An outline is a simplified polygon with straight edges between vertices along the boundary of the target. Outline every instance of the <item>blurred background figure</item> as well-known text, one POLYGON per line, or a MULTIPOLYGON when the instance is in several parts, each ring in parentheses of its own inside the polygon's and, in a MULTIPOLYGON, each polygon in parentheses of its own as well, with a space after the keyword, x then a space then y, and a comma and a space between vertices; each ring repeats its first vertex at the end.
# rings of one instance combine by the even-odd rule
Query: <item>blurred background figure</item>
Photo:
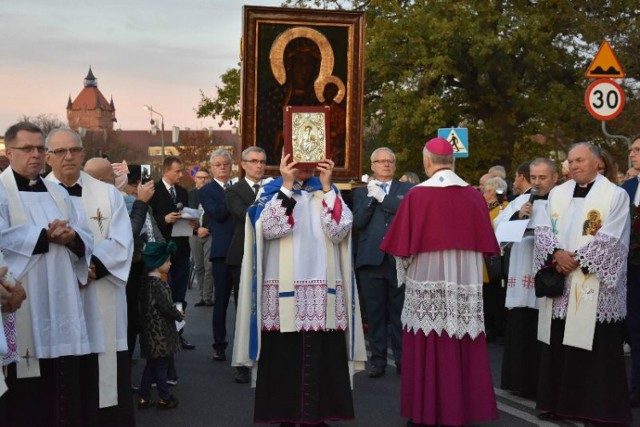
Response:
POLYGON ((403 174, 399 180, 401 182, 407 182, 412 184, 416 184, 420 183, 420 181, 419 177, 416 173, 407 171, 403 174))
POLYGON ((561 180, 557 183, 559 184, 570 179, 571 179, 571 174, 569 166, 568 160, 564 160, 561 164, 562 170, 562 175, 561 180))
POLYGON ((501 165, 495 165, 490 167, 486 174, 491 178, 494 177, 500 177, 506 182, 507 186, 506 190, 505 195, 507 201, 511 201, 514 197, 514 192, 512 184, 507 178, 505 167, 501 165))
MULTIPOLYGON (((484 285, 483 296, 485 319, 485 324, 486 338, 487 342, 492 342, 498 340, 503 341, 506 328, 506 320, 507 314, 505 306, 506 290, 502 285, 502 281, 505 276, 504 271, 503 258, 501 255, 485 258, 485 267, 483 273, 483 281, 484 285)), ((508 204, 505 196, 507 189, 507 184, 505 180, 499 177, 495 177, 486 179, 486 175, 481 178, 481 192, 487 204, 492 225, 495 219, 508 204)))
POLYGON ((193 305, 197 307, 206 306, 213 306, 213 289, 214 285, 212 269, 212 265, 209 259, 211 248, 211 235, 209 227, 209 220, 198 198, 198 190, 211 181, 210 173, 205 169, 201 167, 194 175, 195 187, 188 192, 189 204, 190 208, 197 209, 200 213, 198 221, 198 226, 194 231, 194 235, 189 237, 192 257, 193 267, 195 278, 198 284, 200 300, 193 305))
POLYGON ((9 165, 9 161, 8 157, 4 155, 0 155, 0 172, 5 170, 9 165))
POLYGON ((505 196, 507 189, 507 184, 505 180, 499 177, 495 177, 486 179, 488 174, 482 177, 480 181, 480 189, 487 204, 492 222, 502 209, 507 206, 508 203, 505 196))
POLYGON ((527 193, 531 188, 529 166, 530 162, 527 161, 520 164, 516 170, 515 177, 513 183, 513 191, 514 197, 527 193))
POLYGON ((610 154, 605 150, 596 146, 598 153, 598 173, 606 177, 610 181, 615 184, 618 184, 618 169, 617 165, 613 160, 610 154))

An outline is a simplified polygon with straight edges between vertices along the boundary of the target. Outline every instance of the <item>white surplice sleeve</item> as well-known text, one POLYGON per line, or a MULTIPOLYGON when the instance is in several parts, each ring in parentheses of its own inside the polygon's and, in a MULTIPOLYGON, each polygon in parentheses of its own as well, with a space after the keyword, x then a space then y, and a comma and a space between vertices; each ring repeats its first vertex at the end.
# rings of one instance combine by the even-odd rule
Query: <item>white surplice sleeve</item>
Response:
POLYGON ((283 205, 283 200, 274 196, 270 201, 266 203, 260 217, 262 223, 263 239, 268 240, 279 239, 291 233, 293 228, 293 220, 292 216, 287 214, 287 210, 283 205))
POLYGON ((324 194, 323 207, 321 215, 321 222, 324 234, 335 244, 338 244, 347 236, 351 230, 353 222, 353 215, 349 208, 343 201, 341 197, 337 196, 334 190, 324 194))

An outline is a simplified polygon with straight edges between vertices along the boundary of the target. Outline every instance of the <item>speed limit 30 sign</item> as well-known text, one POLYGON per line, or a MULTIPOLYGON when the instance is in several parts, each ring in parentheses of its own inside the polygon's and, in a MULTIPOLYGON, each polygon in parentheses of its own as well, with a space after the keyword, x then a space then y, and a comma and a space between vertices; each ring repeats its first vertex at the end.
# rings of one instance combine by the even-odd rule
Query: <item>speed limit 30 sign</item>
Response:
POLYGON ((585 95, 585 105, 590 114, 596 119, 605 121, 614 119, 622 112, 625 102, 625 97, 622 87, 617 83, 610 79, 600 79, 593 82, 587 89, 585 95))

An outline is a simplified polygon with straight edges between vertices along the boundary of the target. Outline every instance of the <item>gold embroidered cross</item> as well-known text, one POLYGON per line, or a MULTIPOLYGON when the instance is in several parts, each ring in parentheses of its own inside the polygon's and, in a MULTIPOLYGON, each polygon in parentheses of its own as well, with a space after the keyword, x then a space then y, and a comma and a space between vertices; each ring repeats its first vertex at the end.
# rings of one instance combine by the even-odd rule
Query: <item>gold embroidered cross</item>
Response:
POLYGON ((95 220, 99 223, 98 224, 99 228, 102 233, 104 232, 103 227, 103 220, 107 220, 109 218, 104 216, 103 216, 99 208, 97 208, 96 216, 90 217, 90 219, 95 220))

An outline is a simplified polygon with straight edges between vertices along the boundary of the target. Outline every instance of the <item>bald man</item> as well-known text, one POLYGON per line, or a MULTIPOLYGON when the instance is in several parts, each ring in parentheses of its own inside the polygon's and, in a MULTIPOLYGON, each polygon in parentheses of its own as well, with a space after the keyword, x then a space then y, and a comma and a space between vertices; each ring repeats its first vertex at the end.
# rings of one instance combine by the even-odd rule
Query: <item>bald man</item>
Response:
POLYGON ((84 412, 83 425, 110 426, 114 425, 135 426, 127 344, 127 310, 125 289, 131 265, 133 249, 133 235, 130 220, 123 197, 112 184, 115 178, 109 162, 101 158, 91 159, 87 162, 86 170, 97 174, 97 179, 81 170, 84 153, 80 136, 73 129, 59 128, 51 131, 45 142, 47 149, 46 160, 53 170, 46 179, 60 184, 69 192, 72 201, 94 238, 94 248, 90 263, 89 282, 82 294, 82 303, 87 325, 92 354, 86 360, 82 371, 88 386, 83 391, 84 412))
POLYGON ((109 160, 104 158, 91 158, 85 163, 84 168, 84 172, 90 175, 94 178, 105 183, 113 185, 115 184, 115 174, 109 160))

